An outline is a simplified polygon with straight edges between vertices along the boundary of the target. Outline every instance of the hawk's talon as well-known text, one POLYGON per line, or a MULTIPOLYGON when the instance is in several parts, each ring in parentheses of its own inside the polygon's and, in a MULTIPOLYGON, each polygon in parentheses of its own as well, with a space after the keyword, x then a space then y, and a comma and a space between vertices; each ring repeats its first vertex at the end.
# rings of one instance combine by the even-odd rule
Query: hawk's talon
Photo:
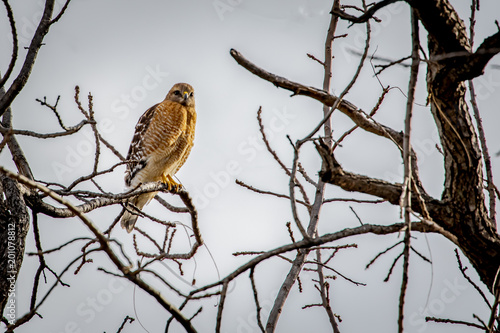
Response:
POLYGON ((162 175, 162 183, 166 184, 167 186, 167 190, 170 192, 176 193, 179 192, 182 187, 183 186, 175 181, 174 180, 171 175, 162 175))

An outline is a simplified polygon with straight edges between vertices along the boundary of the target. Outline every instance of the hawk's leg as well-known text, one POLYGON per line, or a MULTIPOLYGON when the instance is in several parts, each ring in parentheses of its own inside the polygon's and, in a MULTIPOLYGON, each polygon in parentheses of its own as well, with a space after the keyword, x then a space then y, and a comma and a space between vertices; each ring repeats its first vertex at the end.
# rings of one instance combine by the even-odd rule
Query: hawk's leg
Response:
POLYGON ((172 191, 177 192, 181 187, 181 185, 174 180, 171 175, 167 175, 163 174, 162 177, 162 182, 166 184, 167 184, 169 192, 170 191, 172 191))

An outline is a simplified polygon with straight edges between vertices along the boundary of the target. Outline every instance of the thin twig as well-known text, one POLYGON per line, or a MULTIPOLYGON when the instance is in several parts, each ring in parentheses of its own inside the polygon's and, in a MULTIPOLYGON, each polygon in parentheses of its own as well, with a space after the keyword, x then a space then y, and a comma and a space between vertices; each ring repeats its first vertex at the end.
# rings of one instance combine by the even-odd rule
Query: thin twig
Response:
MULTIPOLYGON (((257 117, 260 131, 262 136, 263 141, 268 151, 273 157, 283 170, 290 178, 291 173, 290 171, 281 160, 275 151, 271 147, 266 135, 263 123, 261 113, 262 115, 262 107, 260 107, 257 113, 257 117)), ((295 178, 295 183, 299 188, 304 200, 307 205, 306 207, 310 205, 309 199, 305 190, 301 183, 295 178)))
POLYGON ((59 113, 57 109, 57 106, 60 100, 60 95, 59 95, 56 100, 55 104, 53 105, 47 103, 47 98, 45 95, 42 102, 42 100, 37 98, 36 101, 40 103, 43 106, 45 106, 51 110, 52 110, 56 117, 61 128, 65 130, 65 131, 69 131, 69 128, 65 126, 59 113))
POLYGON ((428 258, 426 257, 418 251, 412 246, 410 246, 411 251, 412 251, 416 254, 423 260, 428 263, 432 264, 432 261, 428 258))
POLYGON ((8 132, 8 131, 12 131, 12 134, 28 136, 42 139, 55 138, 71 135, 77 132, 82 129, 84 125, 89 124, 89 121, 83 120, 78 124, 74 126, 69 128, 65 131, 61 132, 47 133, 39 133, 32 131, 27 130, 7 129, 4 127, 0 127, 0 133, 4 134, 8 132))
POLYGON ((126 164, 126 162, 119 162, 108 168, 108 169, 97 172, 93 172, 89 175, 80 177, 72 182, 70 185, 65 188, 64 188, 63 192, 70 192, 74 187, 82 182, 89 180, 93 180, 96 176, 98 176, 113 172, 114 171, 116 167, 126 164))
POLYGON ((251 282, 251 284, 253 293, 256 309, 256 317, 257 323, 260 329, 263 333, 265 332, 264 327, 262 323, 261 316, 261 312, 262 308, 259 303, 258 294, 255 282, 254 275, 254 271, 255 267, 254 267, 250 269, 249 277, 251 282))
POLYGON ((403 253, 400 253, 394 260, 390 268, 386 277, 383 281, 386 282, 388 282, 395 266, 397 262, 403 255, 403 253))
POLYGON ((127 322, 131 323, 135 321, 135 319, 131 317, 130 317, 127 315, 124 319, 122 323, 117 332, 117 333, 121 333, 125 326, 127 322))
POLYGON ((307 56, 311 59, 317 62, 324 67, 325 67, 325 62, 322 61, 317 58, 313 55, 309 53, 307 53, 307 56))
POLYGON ((459 269, 464 277, 476 290, 481 296, 486 304, 491 309, 492 307, 486 296, 479 286, 466 274, 466 269, 467 271, 468 267, 463 266, 458 250, 455 248, 454 252, 455 252, 456 257, 459 268, 459 269))
POLYGON ((33 256, 43 254, 48 254, 53 252, 58 251, 67 246, 77 241, 79 241, 83 240, 88 241, 92 239, 93 238, 87 237, 78 237, 73 239, 72 239, 55 248, 49 249, 51 250, 47 250, 40 252, 27 252, 26 255, 31 256, 33 256))
POLYGON ((296 175, 298 160, 300 145, 299 147, 295 145, 290 141, 294 149, 294 157, 292 165, 292 171, 289 178, 289 195, 291 207, 292 215, 297 227, 302 235, 302 237, 306 239, 311 237, 307 233, 299 217, 297 210, 295 194, 295 188, 297 184, 295 181, 296 179, 296 175))
POLYGON ((298 164, 298 170, 302 175, 306 181, 315 187, 319 186, 318 185, 317 182, 316 182, 310 177, 309 176, 306 171, 303 167, 301 163, 299 161, 298 164))
POLYGON ((102 143, 118 157, 121 161, 125 161, 126 159, 117 149, 106 140, 99 134, 99 138, 102 143))
MULTIPOLYGON (((495 299, 492 306, 489 320, 488 325, 488 333, 492 333, 494 332, 494 328, 495 320, 498 321, 498 316, 497 312, 498 306, 500 302, 500 288, 498 288, 498 281, 496 281, 497 283, 493 287, 493 292, 495 296, 495 299)), ((500 266, 497 272, 497 277, 500 271, 500 266)))
POLYGON ((482 154, 484 161, 486 173, 487 190, 489 195, 489 216, 492 223, 496 228, 496 198, 492 171, 491 166, 491 159, 489 154, 484 131, 478 105, 477 106, 475 91, 473 81, 469 79, 468 83, 470 95, 471 100, 470 100, 474 113, 474 117, 475 119, 481 145, 482 154))
POLYGON ((358 221, 361 224, 359 225, 364 225, 364 224, 356 212, 353 208, 352 206, 349 206, 350 209, 356 217, 358 221))
POLYGON ((411 123, 416 85, 417 81, 419 65, 419 48, 420 44, 419 35, 419 25, 416 11, 412 9, 411 12, 412 60, 408 90, 408 95, 406 109, 403 149, 404 169, 404 189, 402 193, 402 209, 404 214, 405 228, 403 259, 403 271, 400 295, 399 300, 398 332, 403 333, 404 309, 405 298, 408 282, 408 274, 410 250, 411 230, 411 201, 412 185, 414 181, 412 178, 412 167, 411 144, 410 140, 411 136, 411 123))
POLYGON ((473 323, 468 322, 459 320, 444 319, 440 318, 430 317, 425 317, 425 319, 428 323, 430 321, 440 323, 446 323, 464 325, 466 326, 478 328, 483 330, 487 328, 486 327, 473 323))
POLYGON ((12 84, 5 94, 0 100, 0 115, 1 117, 11 104, 27 83, 33 68, 38 52, 43 44, 43 40, 49 30, 52 21, 50 21, 53 11, 55 0, 47 0, 45 3, 44 10, 42 16, 31 41, 22 67, 19 72, 18 76, 14 80, 12 84))
POLYGON ((67 0, 60 11, 58 15, 53 19, 52 19, 50 23, 51 25, 55 23, 60 20, 60 19, 64 14, 67 9, 69 4, 71 0, 67 0))
POLYGON ((293 232, 293 230, 291 228, 291 222, 287 222, 286 225, 290 238, 293 244, 294 242, 295 244, 295 238, 293 232))
POLYGON ((383 251, 379 253, 366 265, 365 269, 367 269, 381 256, 397 246, 398 245, 404 242, 402 241, 400 241, 387 248, 383 251))
POLYGON ((223 309, 227 293, 229 281, 225 280, 223 284, 222 290, 220 295, 220 299, 218 307, 217 315, 216 320, 216 326, 215 331, 216 333, 220 333, 222 317, 223 309))
MULTIPOLYGON (((375 114, 379 109, 386 95, 390 90, 390 89, 391 88, 387 87, 382 89, 384 90, 383 91, 376 104, 372 109, 369 114, 370 118, 374 116, 375 114)), ((332 153, 337 147, 341 146, 342 141, 348 136, 354 132, 355 130, 359 128, 359 125, 355 125, 350 129, 343 134, 341 136, 338 140, 336 140, 332 148, 332 153)))
POLYGON ((387 201, 383 199, 367 200, 366 200, 351 198, 329 198, 331 199, 326 199, 325 198, 324 203, 337 202, 348 202, 363 203, 367 203, 374 204, 383 203, 387 201))
POLYGON ((376 65, 375 67, 381 68, 374 74, 377 75, 381 74, 381 72, 395 65, 399 65, 405 67, 409 67, 411 66, 403 63, 403 62, 411 58, 411 56, 407 56, 400 59, 391 61, 392 60, 385 59, 378 57, 376 58, 379 60, 389 61, 388 62, 388 64, 384 65, 376 65))
POLYGON ((341 277, 345 280, 352 283, 357 286, 366 286, 366 284, 364 283, 355 281, 352 279, 339 272, 335 269, 324 264, 316 261, 312 262, 307 262, 305 263, 310 263, 312 264, 321 266, 329 270, 330 270, 341 277))
POLYGON ((0 82, 0 87, 3 87, 11 75, 15 65, 17 59, 18 53, 18 43, 17 32, 13 12, 8 0, 1 0, 4 4, 9 22, 11 30, 13 48, 10 62, 5 74, 1 77, 0 82))
POLYGON ((332 329, 334 333, 340 333, 333 311, 330 305, 329 288, 329 283, 325 281, 321 256, 321 250, 317 249, 316 252, 316 262, 318 263, 317 267, 318 281, 319 288, 318 286, 317 288, 320 293, 321 298, 322 302, 322 306, 325 310, 328 316, 332 329))
POLYGON ((473 314, 473 318, 477 320, 479 322, 485 327, 487 327, 486 323, 480 318, 475 314, 473 314))
MULTIPOLYGON (((492 171, 491 168, 491 161, 487 145, 484 131, 478 105, 477 104, 473 80, 468 80, 468 83, 470 95, 470 101, 473 109, 481 145, 482 155, 484 160, 486 173, 487 188, 489 195, 489 212, 490 220, 496 228, 496 197, 492 171)), ((471 6, 470 25, 469 32, 470 30, 469 42, 470 40, 471 49, 474 43, 475 31, 475 25, 476 21, 475 19, 476 11, 479 7, 479 0, 472 0, 471 6)))
POLYGON ((331 13, 345 20, 349 21, 353 23, 363 23, 368 22, 371 18, 378 22, 381 20, 373 16, 378 10, 392 3, 396 2, 401 0, 384 0, 376 3, 367 10, 366 9, 362 11, 364 13, 358 17, 348 14, 344 11, 340 11, 339 9, 332 9, 331 13))
MULTIPOLYGON (((290 197, 284 194, 277 193, 269 191, 261 190, 249 185, 238 179, 236 179, 235 182, 238 185, 260 194, 265 194, 274 196, 280 198, 290 199, 290 197)), ((309 206, 306 202, 300 200, 296 200, 296 202, 301 204, 307 208, 310 208, 310 204, 309 206)))

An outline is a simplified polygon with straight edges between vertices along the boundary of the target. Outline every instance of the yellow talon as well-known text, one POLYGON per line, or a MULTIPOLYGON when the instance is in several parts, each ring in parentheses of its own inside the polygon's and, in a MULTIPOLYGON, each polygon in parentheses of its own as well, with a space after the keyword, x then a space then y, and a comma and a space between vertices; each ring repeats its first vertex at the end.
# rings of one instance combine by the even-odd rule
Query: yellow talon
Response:
POLYGON ((168 180, 166 176, 164 175, 166 174, 162 174, 162 183, 168 184, 166 183, 168 183, 168 180))
POLYGON ((175 182, 171 175, 167 174, 168 175, 163 174, 162 177, 162 182, 166 184, 168 188, 169 191, 173 191, 172 190, 176 192, 181 186, 179 183, 175 182))

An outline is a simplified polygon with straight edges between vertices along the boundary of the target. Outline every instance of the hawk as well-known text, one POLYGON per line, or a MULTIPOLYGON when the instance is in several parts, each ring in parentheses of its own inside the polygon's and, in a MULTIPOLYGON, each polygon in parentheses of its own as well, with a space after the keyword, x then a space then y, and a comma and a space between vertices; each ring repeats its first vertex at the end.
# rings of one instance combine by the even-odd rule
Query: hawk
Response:
MULTIPOLYGON (((130 190, 143 183, 160 181, 166 184, 170 190, 177 191, 181 186, 172 178, 185 162, 192 148, 194 140, 196 117, 194 91, 191 85, 184 83, 177 83, 170 90, 163 101, 149 108, 140 118, 135 128, 135 132, 127 156, 127 167, 125 175, 125 184, 130 190)), ((158 192, 143 193, 131 199, 126 206, 124 214, 121 220, 121 226, 130 233, 136 222, 139 215, 133 212, 142 209, 158 192)))

